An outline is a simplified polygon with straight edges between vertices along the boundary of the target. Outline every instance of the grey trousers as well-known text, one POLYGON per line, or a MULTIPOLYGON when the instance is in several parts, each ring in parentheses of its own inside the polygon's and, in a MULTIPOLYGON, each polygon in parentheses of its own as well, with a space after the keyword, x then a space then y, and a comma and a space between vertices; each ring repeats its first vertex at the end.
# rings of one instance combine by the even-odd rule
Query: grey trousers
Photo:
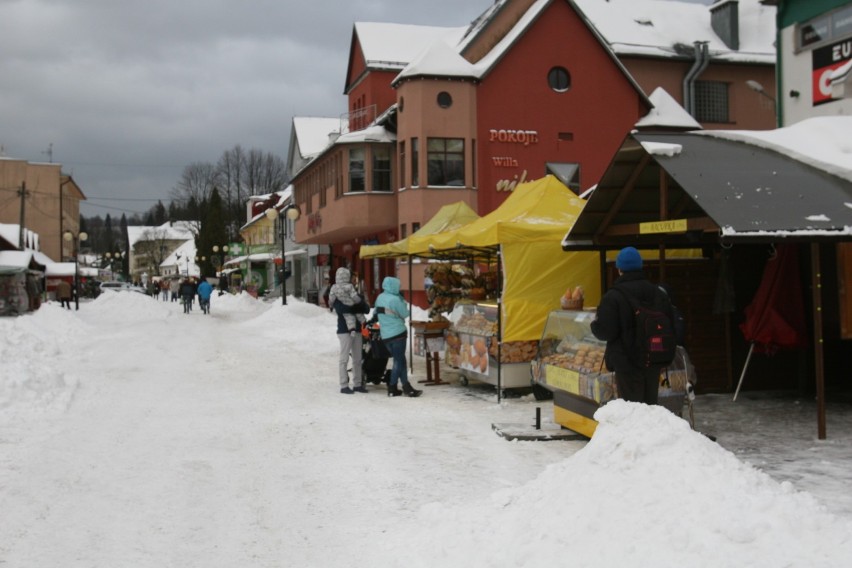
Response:
POLYGON ((349 386, 348 368, 350 353, 352 361, 352 388, 358 387, 363 385, 362 371, 362 346, 363 338, 359 332, 354 335, 346 334, 336 334, 339 340, 340 348, 338 365, 339 369, 339 379, 340 389, 349 386))

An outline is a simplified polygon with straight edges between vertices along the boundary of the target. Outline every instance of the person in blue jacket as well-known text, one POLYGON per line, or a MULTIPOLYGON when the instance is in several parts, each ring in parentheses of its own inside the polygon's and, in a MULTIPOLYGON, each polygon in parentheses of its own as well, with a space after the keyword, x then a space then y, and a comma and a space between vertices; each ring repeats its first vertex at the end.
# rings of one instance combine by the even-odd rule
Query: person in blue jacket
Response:
POLYGON ((379 323, 381 338, 391 354, 393 360, 391 374, 388 385, 388 396, 394 397, 404 394, 410 397, 418 397, 423 391, 414 389, 408 381, 407 364, 405 352, 407 344, 407 330, 405 320, 410 314, 408 305, 400 293, 400 280, 389 276, 384 278, 382 285, 383 291, 376 300, 375 305, 379 323), (398 390, 397 384, 401 382, 403 391, 398 390))
POLYGON ((210 313, 210 299, 213 289, 211 284, 206 279, 202 279, 197 288, 197 292, 199 299, 199 304, 206 315, 210 313))

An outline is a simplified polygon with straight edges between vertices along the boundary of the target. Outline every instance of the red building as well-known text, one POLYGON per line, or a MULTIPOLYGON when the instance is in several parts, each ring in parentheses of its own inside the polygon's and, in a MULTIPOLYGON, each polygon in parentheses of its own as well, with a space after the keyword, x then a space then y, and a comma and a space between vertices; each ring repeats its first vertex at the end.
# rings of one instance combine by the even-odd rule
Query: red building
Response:
MULTIPOLYGON (((388 24, 354 24, 345 87, 349 102, 348 129, 293 176, 294 198, 304 214, 295 231, 299 242, 331 245, 333 267, 347 265, 360 274, 371 296, 378 292, 382 276, 397 273, 394 260, 361 261, 357 254, 361 244, 387 243, 412 234, 444 205, 462 200, 484 215, 498 207, 518 183, 552 173, 578 192, 595 184, 627 133, 654 107, 647 95, 661 86, 706 128, 773 128, 775 123, 774 109, 767 107, 763 95, 749 90, 746 79, 761 82, 771 96, 774 83, 774 10, 754 0, 730 1, 713 7, 657 0, 498 0, 468 27, 444 28, 388 24)), ((419 271, 414 274, 414 289, 423 280, 419 271)), ((407 269, 398 275, 407 281, 407 269)))

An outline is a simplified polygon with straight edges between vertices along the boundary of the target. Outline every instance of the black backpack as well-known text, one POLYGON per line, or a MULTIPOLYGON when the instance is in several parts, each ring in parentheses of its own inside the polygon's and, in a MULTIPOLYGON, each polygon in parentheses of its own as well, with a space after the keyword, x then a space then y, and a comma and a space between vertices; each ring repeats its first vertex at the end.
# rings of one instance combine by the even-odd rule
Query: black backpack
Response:
POLYGON ((634 316, 634 343, 630 348, 628 356, 635 365, 641 368, 659 368, 668 367, 674 360, 677 349, 677 339, 673 324, 667 312, 670 303, 667 297, 659 290, 655 291, 654 305, 648 305, 641 303, 623 290, 615 287, 628 301, 634 316))

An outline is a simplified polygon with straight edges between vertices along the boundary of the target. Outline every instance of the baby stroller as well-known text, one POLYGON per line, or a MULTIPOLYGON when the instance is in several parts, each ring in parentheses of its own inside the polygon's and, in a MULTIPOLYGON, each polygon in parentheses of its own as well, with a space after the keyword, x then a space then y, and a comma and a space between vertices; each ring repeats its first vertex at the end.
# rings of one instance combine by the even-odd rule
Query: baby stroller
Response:
POLYGON ((370 321, 363 326, 362 331, 363 340, 362 345, 362 375, 365 383, 370 382, 375 385, 379 385, 383 382, 387 383, 390 378, 391 371, 387 369, 387 365, 390 355, 380 336, 380 327, 378 322, 370 321))

